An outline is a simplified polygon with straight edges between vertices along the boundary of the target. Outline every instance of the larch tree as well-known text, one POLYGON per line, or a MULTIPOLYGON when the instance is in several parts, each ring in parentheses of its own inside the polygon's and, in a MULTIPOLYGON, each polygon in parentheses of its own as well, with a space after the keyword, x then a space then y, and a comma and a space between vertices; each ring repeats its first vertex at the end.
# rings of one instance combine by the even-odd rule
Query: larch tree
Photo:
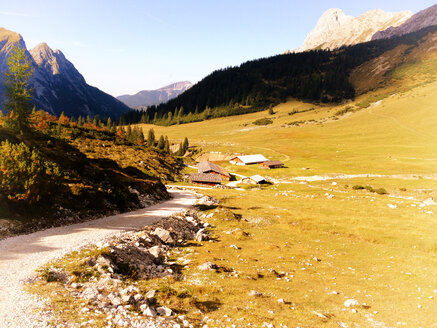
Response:
POLYGON ((25 49, 21 49, 16 45, 12 50, 8 59, 7 60, 8 70, 5 74, 6 94, 7 99, 4 104, 4 107, 8 113, 8 117, 6 121, 6 125, 15 131, 22 133, 28 130, 30 126, 29 121, 29 117, 32 107, 31 99, 33 91, 29 84, 29 80, 33 73, 32 65, 29 59, 26 55, 25 49))

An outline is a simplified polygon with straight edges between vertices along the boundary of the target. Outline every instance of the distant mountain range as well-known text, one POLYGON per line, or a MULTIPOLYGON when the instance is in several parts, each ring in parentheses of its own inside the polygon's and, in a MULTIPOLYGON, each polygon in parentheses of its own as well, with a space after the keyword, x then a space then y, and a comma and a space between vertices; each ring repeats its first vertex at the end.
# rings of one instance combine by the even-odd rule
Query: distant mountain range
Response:
POLYGON ((167 102, 167 101, 176 97, 187 90, 192 87, 192 83, 188 81, 181 82, 177 82, 161 88, 156 90, 144 90, 137 93, 133 95, 122 95, 116 98, 131 108, 144 107, 161 104, 167 102))
POLYGON ((5 91, 3 75, 7 70, 7 59, 14 45, 18 45, 20 48, 25 49, 29 59, 32 63, 34 70, 31 80, 31 84, 34 89, 33 101, 37 108, 58 116, 63 112, 69 116, 89 116, 99 115, 102 117, 111 117, 115 118, 130 110, 130 108, 110 95, 105 93, 97 88, 87 84, 84 78, 77 70, 71 62, 67 60, 63 53, 59 50, 53 50, 45 43, 40 44, 28 51, 21 35, 0 27, 0 98, 3 102, 5 91))

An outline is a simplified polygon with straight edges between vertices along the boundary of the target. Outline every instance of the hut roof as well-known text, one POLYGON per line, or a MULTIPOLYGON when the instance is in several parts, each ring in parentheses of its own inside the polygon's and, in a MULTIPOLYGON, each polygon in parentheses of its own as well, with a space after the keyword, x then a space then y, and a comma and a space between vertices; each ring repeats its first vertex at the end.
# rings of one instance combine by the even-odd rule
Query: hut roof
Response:
POLYGON ((272 160, 274 161, 268 161, 261 163, 266 165, 268 166, 271 166, 284 165, 281 161, 277 160, 272 160))
POLYGON ((268 159, 264 157, 264 156, 260 154, 255 154, 257 155, 247 155, 234 157, 233 159, 237 159, 236 158, 240 159, 243 163, 248 164, 252 164, 264 162, 268 161, 268 159))
POLYGON ((223 168, 218 165, 215 164, 208 161, 203 161, 205 162, 200 162, 198 165, 198 169, 199 173, 203 173, 211 171, 221 174, 225 176, 230 177, 230 174, 223 168))
POLYGON ((193 182, 211 183, 215 183, 220 184, 222 180, 221 176, 219 175, 214 174, 198 173, 191 173, 190 176, 190 180, 193 182))
POLYGON ((254 175, 248 178, 258 183, 261 182, 266 181, 266 179, 260 175, 254 175))

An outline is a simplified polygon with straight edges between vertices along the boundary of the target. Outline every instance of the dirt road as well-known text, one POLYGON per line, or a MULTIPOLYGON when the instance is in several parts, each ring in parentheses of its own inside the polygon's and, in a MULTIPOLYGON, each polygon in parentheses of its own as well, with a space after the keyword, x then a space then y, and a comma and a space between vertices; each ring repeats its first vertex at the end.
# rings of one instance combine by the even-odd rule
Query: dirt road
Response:
POLYGON ((23 291, 22 282, 32 276, 37 268, 50 261, 67 253, 84 246, 123 232, 140 228, 153 223, 162 218, 192 206, 196 199, 193 194, 183 191, 171 191, 173 198, 168 201, 143 209, 78 224, 50 229, 30 234, 10 238, 0 241, 0 327, 16 328, 45 327, 45 323, 41 319, 33 310, 39 304, 35 298, 23 291))

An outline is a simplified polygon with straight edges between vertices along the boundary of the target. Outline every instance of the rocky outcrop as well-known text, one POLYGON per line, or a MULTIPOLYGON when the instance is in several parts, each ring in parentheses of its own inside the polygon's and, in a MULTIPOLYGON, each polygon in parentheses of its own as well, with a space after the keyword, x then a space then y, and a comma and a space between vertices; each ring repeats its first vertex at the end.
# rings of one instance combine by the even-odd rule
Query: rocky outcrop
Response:
POLYGON ((145 107, 167 102, 169 100, 174 98, 191 88, 192 83, 188 81, 181 82, 177 82, 156 90, 144 90, 137 93, 133 95, 123 95, 116 98, 125 104, 130 107, 135 108, 139 106, 143 106, 145 107))
POLYGON ((346 45, 352 45, 371 40, 372 36, 377 32, 385 29, 391 26, 399 26, 412 16, 411 11, 397 12, 385 12, 381 10, 371 10, 357 17, 347 15, 340 9, 333 8, 328 10, 322 15, 313 31, 307 36, 302 46, 296 49, 295 52, 301 52, 313 49, 334 49, 346 45))
MULTIPOLYGON (((111 117, 115 118, 131 109, 111 96, 94 87, 87 84, 84 78, 74 66, 64 55, 60 50, 53 50, 45 43, 41 43, 26 53, 32 63, 34 71, 33 75, 31 79, 31 84, 34 89, 34 94, 33 101, 37 108, 58 116, 63 112, 69 116, 84 116, 88 115, 93 116, 98 114, 103 117, 111 117)), ((23 38, 17 33, 1 28, 0 29, 0 73, 1 77, 7 70, 7 59, 13 47, 16 45, 23 49, 27 49, 23 38)), ((0 78, 0 95, 2 102, 4 99, 4 81, 0 78)))
POLYGON ((430 7, 415 14, 406 21, 402 25, 395 27, 390 27, 387 29, 378 32, 373 35, 372 40, 390 38, 395 36, 399 36, 417 31, 430 26, 437 25, 437 4, 430 7))
MULTIPOLYGON (((108 241, 103 241, 94 246, 92 256, 84 255, 82 270, 88 274, 84 279, 81 272, 75 271, 68 273, 63 269, 52 267, 41 272, 40 279, 49 282, 57 282, 59 288, 63 288, 64 292, 74 299, 83 301, 84 306, 78 309, 77 315, 85 320, 90 312, 106 314, 105 322, 107 326, 136 327, 194 327, 185 316, 160 303, 165 296, 161 297, 166 291, 147 288, 141 282, 149 279, 169 277, 180 280, 180 274, 177 270, 178 265, 169 257, 176 246, 184 246, 195 238, 200 230, 206 236, 209 236, 205 228, 210 225, 201 221, 207 215, 191 210, 161 220, 136 232, 127 232, 108 241), (174 238, 171 245, 160 238, 163 236, 170 236, 174 238)), ((184 263, 190 263, 186 256, 176 259, 184 263)), ((94 322, 86 321, 87 326, 94 326, 94 322)), ((216 270, 220 271, 221 267, 215 266, 216 270)))

